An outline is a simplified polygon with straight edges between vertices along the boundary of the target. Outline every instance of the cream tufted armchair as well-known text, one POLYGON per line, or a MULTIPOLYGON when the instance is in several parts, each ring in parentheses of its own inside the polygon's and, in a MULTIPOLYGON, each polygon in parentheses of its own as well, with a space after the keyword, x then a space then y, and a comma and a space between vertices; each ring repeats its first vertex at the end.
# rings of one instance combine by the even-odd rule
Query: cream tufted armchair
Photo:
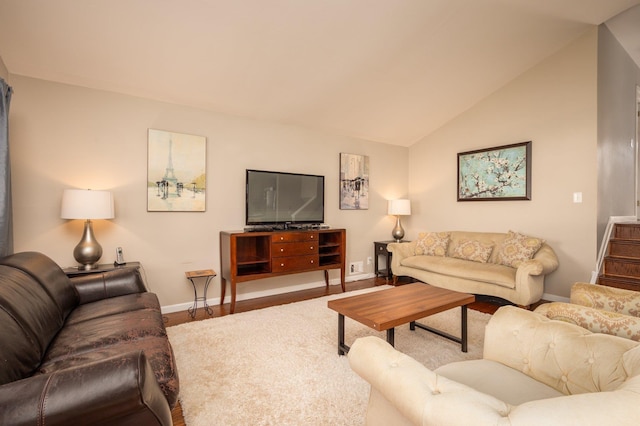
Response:
POLYGON ((634 340, 640 342, 640 292, 593 284, 577 282, 571 287, 570 303, 557 302, 547 303, 540 306, 535 310, 551 319, 573 323, 594 332, 610 334, 634 340))
POLYGON ((381 339, 373 336, 356 339, 348 355, 352 369, 372 385, 366 416, 366 425, 567 425, 572 424, 595 425, 637 425, 640 421, 640 343, 619 337, 591 332, 573 324, 551 320, 540 314, 505 305, 496 312, 486 328, 483 359, 452 363, 431 371, 410 357, 396 350, 381 339))

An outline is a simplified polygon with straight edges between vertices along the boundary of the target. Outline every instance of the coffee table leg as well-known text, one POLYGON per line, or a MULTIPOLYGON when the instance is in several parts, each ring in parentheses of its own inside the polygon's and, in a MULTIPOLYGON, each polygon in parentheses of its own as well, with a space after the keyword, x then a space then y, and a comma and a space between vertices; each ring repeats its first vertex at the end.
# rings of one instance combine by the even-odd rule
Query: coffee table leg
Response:
POLYGON ((462 304, 461 309, 461 351, 467 353, 467 306, 462 304))
POLYGON ((350 348, 346 345, 344 341, 345 331, 345 319, 344 315, 339 313, 338 316, 338 355, 344 355, 348 352, 350 348))
POLYGON ((413 321, 409 322, 410 330, 415 330, 415 328, 419 328, 433 333, 453 341, 461 344, 461 351, 466 353, 468 349, 467 340, 468 333, 467 320, 467 306, 462 304, 461 309, 461 337, 459 338, 455 336, 442 331, 438 330, 426 325, 413 321))
POLYGON ((395 329, 393 328, 389 328, 391 329, 387 329, 387 342, 392 346, 394 346, 394 335, 395 335, 394 331, 395 329))

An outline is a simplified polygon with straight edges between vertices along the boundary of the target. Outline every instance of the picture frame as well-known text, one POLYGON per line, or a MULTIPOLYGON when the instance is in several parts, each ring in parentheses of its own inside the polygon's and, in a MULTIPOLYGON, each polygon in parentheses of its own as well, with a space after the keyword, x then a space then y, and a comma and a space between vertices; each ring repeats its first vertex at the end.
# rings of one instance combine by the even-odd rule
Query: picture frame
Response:
POLYGON ((364 210, 369 208, 369 157, 364 155, 340 153, 340 210, 364 210))
POLYGON ((458 176, 457 193, 457 201, 494 201, 531 200, 531 181, 532 141, 524 142, 458 153, 457 158, 458 162, 457 167, 458 176))
POLYGON ((147 212, 204 212, 206 208, 206 137, 153 129, 148 129, 147 196, 147 212))

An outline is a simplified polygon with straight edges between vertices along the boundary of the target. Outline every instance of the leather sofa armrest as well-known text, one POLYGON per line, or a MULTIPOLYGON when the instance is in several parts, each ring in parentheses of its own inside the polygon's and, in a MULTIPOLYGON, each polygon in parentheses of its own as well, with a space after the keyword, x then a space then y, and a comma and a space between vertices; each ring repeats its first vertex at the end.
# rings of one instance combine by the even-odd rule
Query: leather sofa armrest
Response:
POLYGON ((39 375, 0 386, 0 424, 7 425, 108 425, 137 424, 142 425, 172 425, 171 410, 142 351, 137 351, 45 375, 39 375))
POLYGON ((75 286, 80 298, 80 304, 88 303, 112 297, 115 297, 129 294, 146 292, 147 291, 142 277, 138 268, 127 268, 123 269, 118 269, 101 273, 89 274, 84 274, 70 278, 71 283, 75 286))

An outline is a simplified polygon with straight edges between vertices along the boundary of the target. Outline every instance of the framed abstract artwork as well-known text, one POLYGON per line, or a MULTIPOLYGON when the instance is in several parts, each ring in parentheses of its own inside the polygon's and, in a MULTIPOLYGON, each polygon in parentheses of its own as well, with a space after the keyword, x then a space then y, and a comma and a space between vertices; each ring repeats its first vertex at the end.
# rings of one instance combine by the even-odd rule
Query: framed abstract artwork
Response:
POLYGON ((458 153, 458 188, 457 201, 495 201, 518 200, 531 200, 531 163, 532 141, 525 142, 466 152, 458 153))
POLYGON ((204 212, 206 205, 206 138, 202 136, 197 136, 160 130, 148 129, 148 159, 147 172, 148 176, 147 189, 147 211, 154 212, 204 212))
POLYGON ((345 210, 361 210, 368 209, 369 201, 369 157, 362 155, 342 153, 340 155, 340 209, 345 210))

